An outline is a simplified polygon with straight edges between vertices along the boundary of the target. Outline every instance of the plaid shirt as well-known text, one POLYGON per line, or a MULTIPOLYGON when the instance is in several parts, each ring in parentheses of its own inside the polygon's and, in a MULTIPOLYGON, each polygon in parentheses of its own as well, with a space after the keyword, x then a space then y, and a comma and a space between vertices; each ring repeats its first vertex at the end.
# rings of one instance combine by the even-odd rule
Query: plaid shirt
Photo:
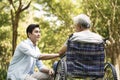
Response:
POLYGON ((104 76, 104 56, 105 58, 104 51, 104 45, 103 43, 99 44, 89 43, 84 43, 76 42, 68 41, 68 46, 66 54, 66 55, 67 71, 69 75, 73 76, 74 77, 99 77, 99 78, 104 76))

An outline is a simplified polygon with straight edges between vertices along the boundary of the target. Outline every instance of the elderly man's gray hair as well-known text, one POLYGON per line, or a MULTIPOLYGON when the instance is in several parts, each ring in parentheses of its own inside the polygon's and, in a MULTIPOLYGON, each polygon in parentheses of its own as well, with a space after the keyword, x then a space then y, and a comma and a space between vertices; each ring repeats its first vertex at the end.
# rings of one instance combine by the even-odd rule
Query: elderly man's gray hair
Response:
POLYGON ((81 14, 73 18, 73 21, 75 25, 80 25, 82 27, 89 28, 91 24, 91 20, 90 19, 87 15, 83 14, 81 14))

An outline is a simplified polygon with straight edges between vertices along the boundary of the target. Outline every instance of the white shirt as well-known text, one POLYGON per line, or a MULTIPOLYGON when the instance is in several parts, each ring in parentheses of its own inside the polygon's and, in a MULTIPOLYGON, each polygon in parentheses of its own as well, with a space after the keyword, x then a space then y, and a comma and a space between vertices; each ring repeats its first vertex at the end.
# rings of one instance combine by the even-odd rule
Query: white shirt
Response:
POLYGON ((38 60, 38 58, 40 55, 41 54, 38 47, 33 45, 32 41, 29 39, 22 41, 16 48, 16 49, 14 53, 12 61, 11 61, 8 69, 7 78, 11 78, 11 80, 25 80, 23 79, 27 76, 25 75, 32 74, 34 72, 34 68, 36 64, 39 70, 41 70, 44 66, 41 60, 38 60))
MULTIPOLYGON (((70 39, 71 41, 82 42, 95 43, 102 43, 103 41, 102 35, 101 37, 99 34, 92 32, 89 30, 83 30, 85 31, 77 32, 73 33, 72 37, 70 37, 70 39)), ((65 45, 67 45, 66 42, 65 45)))

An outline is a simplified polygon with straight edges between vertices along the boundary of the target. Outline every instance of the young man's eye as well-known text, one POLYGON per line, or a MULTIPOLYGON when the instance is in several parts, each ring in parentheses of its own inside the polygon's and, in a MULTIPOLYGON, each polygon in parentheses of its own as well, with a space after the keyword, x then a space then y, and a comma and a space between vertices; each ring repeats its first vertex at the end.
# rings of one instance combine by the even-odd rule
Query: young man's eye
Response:
POLYGON ((40 33, 40 31, 35 31, 35 33, 40 33))

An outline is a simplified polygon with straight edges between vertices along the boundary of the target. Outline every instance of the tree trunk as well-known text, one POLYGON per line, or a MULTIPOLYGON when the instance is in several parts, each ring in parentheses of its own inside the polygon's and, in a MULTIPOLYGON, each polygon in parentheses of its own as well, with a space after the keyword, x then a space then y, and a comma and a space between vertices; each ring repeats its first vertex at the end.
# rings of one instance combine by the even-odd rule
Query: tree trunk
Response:
POLYGON ((20 13, 17 12, 16 15, 11 9, 11 15, 12 27, 12 36, 13 34, 12 39, 12 54, 13 56, 17 43, 17 39, 18 31, 17 31, 19 20, 20 13))
MULTIPOLYGON (((13 47, 12 50, 13 48, 12 52, 13 50, 12 54, 13 56, 17 43, 17 37, 18 33, 17 29, 19 21, 15 19, 17 21, 15 22, 14 23, 12 27, 13 29, 12 36, 13 34, 12 39, 12 43, 13 47)), ((18 17, 17 19, 19 19, 18 17)))
POLYGON ((20 14, 30 6, 31 2, 31 1, 25 6, 23 6, 22 1, 23 0, 18 0, 19 4, 19 5, 16 9, 16 7, 13 0, 8 0, 11 6, 12 6, 11 11, 11 16, 12 28, 12 32, 13 30, 12 35, 12 54, 13 56, 17 43, 17 39, 18 31, 17 31, 20 17, 20 14))

